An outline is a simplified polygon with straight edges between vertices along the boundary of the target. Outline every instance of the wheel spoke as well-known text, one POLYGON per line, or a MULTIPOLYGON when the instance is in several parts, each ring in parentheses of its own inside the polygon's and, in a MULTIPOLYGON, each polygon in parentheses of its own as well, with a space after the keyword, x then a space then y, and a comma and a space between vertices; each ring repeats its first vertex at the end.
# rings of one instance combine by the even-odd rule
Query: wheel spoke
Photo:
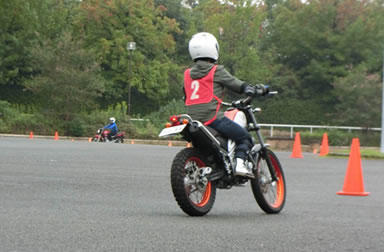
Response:
POLYGON ((194 184, 194 181, 191 179, 187 177, 189 176, 186 176, 184 179, 184 185, 187 186, 185 187, 190 186, 194 184))
POLYGON ((201 195, 200 191, 197 190, 195 194, 196 196, 196 203, 200 203, 202 198, 202 193, 201 195))
POLYGON ((207 183, 203 183, 203 187, 201 184, 202 183, 201 178, 202 180, 201 175, 202 171, 198 164, 193 160, 191 160, 185 164, 185 172, 184 183, 186 192, 191 201, 195 204, 199 204, 203 201, 206 191, 207 187, 207 183))
POLYGON ((278 182, 274 181, 272 181, 272 178, 266 161, 267 160, 261 159, 259 163, 259 183, 261 191, 264 196, 264 198, 268 204, 272 205, 276 203, 278 199, 278 182))
POLYGON ((272 186, 270 183, 268 186, 269 190, 268 188, 267 193, 269 200, 268 200, 270 204, 273 204, 276 200, 276 191, 272 186))
POLYGON ((198 192, 198 188, 194 188, 194 189, 190 191, 190 195, 195 194, 197 194, 194 192, 198 192))

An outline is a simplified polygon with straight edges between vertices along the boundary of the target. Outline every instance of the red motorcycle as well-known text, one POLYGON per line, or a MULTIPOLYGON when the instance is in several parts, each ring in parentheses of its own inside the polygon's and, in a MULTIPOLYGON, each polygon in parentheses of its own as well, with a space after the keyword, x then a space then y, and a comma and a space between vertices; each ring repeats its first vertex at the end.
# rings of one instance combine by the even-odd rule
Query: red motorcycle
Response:
MULTIPOLYGON (((211 128, 185 114, 171 117, 167 128, 163 129, 159 136, 164 137, 179 135, 187 141, 192 143, 193 148, 184 148, 175 156, 171 168, 171 185, 174 196, 180 208, 187 214, 193 216, 202 216, 208 213, 214 204, 217 188, 224 189, 229 189, 233 186, 245 185, 249 181, 255 198, 261 209, 267 213, 272 214, 279 213, 284 207, 286 196, 286 183, 283 169, 276 154, 265 144, 260 132, 260 127, 257 123, 254 113, 260 108, 252 108, 251 103, 253 97, 248 97, 230 104, 222 103, 232 107, 226 112, 226 116, 251 132, 255 132, 257 139, 252 139, 254 145, 249 152, 246 163, 253 173, 253 178, 234 175, 234 154, 235 144, 231 139, 227 139, 211 128)), ((278 92, 270 92, 271 95, 278 92)))
POLYGON ((93 142, 110 142, 119 143, 123 143, 124 141, 125 132, 119 132, 115 135, 113 136, 109 136, 111 131, 112 130, 108 129, 101 128, 97 130, 97 132, 92 139, 93 142))

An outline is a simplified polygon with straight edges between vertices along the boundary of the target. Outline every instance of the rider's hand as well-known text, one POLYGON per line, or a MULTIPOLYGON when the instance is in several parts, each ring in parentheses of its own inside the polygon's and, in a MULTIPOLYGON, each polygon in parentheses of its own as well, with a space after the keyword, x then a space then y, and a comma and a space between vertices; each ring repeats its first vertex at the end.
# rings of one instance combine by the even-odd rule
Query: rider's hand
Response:
POLYGON ((257 92, 255 87, 250 85, 246 85, 244 89, 244 93, 248 96, 254 96, 256 93, 257 92))
POLYGON ((266 85, 261 84, 258 84, 254 87, 256 87, 256 93, 259 95, 263 96, 268 94, 269 92, 269 87, 266 85))

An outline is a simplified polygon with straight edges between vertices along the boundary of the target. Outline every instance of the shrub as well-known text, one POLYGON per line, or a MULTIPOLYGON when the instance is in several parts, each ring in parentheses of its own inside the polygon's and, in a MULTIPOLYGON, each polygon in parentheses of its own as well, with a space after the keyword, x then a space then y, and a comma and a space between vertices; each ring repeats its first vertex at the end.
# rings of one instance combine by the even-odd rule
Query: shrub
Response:
POLYGON ((76 119, 67 122, 65 126, 66 130, 65 131, 65 135, 79 137, 84 135, 85 131, 85 124, 84 120, 78 117, 74 118, 76 119))
POLYGON ((185 113, 185 109, 184 102, 181 100, 177 100, 173 99, 166 105, 160 108, 160 110, 152 113, 145 117, 145 119, 149 120, 155 129, 156 127, 157 131, 160 131, 164 126, 164 125, 168 120, 171 115, 174 115, 181 114, 185 113))
POLYGON ((50 128, 50 124, 48 120, 42 115, 36 112, 29 107, 23 106, 18 106, 12 105, 5 101, 0 101, 0 132, 7 133, 25 134, 31 131, 37 132, 41 134, 46 132, 50 128), (31 111, 28 113, 24 112, 24 110, 31 111))
POLYGON ((5 101, 1 101, 0 99, 0 132, 7 132, 7 131, 9 128, 9 119, 12 114, 13 114, 12 109, 9 103, 5 101))
POLYGON ((281 99, 277 99, 277 96, 275 100, 271 99, 261 103, 262 112, 257 116, 259 122, 265 123, 286 124, 300 124, 304 125, 309 124, 320 124, 324 123, 325 116, 323 116, 325 113, 322 106, 316 103, 312 102, 311 103, 305 100, 281 99))
POLYGON ((328 136, 328 141, 329 145, 336 146, 347 146, 351 145, 352 139, 355 138, 359 138, 361 146, 380 146, 380 132, 368 131, 351 131, 351 132, 340 130, 331 130, 325 131, 317 130, 312 133, 308 132, 300 132, 302 144, 308 145, 316 143, 321 144, 323 135, 326 132, 328 136))

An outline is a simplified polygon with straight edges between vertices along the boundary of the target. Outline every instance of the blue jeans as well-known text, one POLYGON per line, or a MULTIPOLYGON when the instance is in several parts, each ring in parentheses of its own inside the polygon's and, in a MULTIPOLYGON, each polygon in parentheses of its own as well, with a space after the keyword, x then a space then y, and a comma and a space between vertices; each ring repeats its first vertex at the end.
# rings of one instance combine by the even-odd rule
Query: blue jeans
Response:
POLYGON ((213 128, 225 137, 232 139, 236 143, 235 156, 236 158, 247 159, 247 153, 251 147, 251 136, 247 130, 231 120, 225 117, 218 119, 214 120, 209 126, 213 128))

